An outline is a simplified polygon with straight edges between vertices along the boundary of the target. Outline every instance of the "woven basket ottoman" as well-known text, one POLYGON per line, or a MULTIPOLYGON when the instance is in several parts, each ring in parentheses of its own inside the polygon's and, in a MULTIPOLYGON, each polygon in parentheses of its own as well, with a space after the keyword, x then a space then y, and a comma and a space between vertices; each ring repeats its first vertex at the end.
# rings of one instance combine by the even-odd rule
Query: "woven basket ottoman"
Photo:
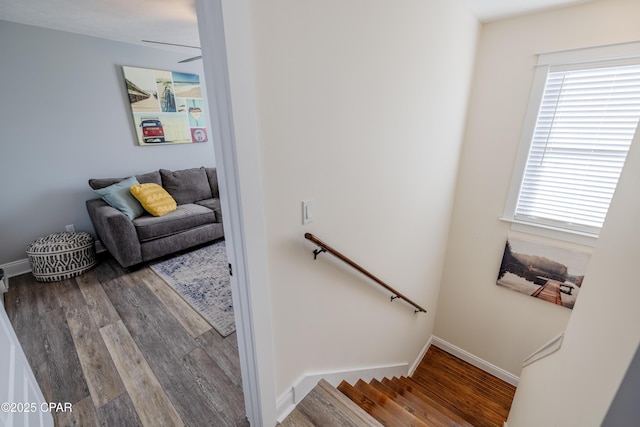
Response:
POLYGON ((93 237, 85 232, 63 232, 61 233, 54 233, 36 240, 27 246, 26 252, 32 267, 32 272, 36 280, 46 282, 63 280, 83 274, 97 264, 93 237))

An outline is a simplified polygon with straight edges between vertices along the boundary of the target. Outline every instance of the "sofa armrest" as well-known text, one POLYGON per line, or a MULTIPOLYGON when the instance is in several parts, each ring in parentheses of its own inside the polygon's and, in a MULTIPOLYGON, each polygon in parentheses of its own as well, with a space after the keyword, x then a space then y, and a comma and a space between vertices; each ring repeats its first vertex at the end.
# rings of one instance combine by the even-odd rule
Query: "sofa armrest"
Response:
POLYGON ((137 233, 135 227, 130 219, 120 211, 110 206, 101 199, 92 199, 86 201, 86 207, 98 237, 111 254, 122 266, 127 267, 142 262, 142 255, 137 233))

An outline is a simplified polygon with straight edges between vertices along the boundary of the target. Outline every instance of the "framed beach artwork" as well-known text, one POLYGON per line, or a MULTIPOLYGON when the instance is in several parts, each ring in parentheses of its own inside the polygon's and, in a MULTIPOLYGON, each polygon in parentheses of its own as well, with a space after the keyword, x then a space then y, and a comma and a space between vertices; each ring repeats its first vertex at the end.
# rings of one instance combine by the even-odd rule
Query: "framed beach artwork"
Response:
POLYGON ((590 254, 519 238, 508 236, 497 280, 497 285, 555 304, 572 309, 578 297, 590 258, 590 254))
POLYGON ((143 146, 208 142, 208 135, 205 110, 199 76, 196 74, 123 66, 123 73, 138 144, 143 146))

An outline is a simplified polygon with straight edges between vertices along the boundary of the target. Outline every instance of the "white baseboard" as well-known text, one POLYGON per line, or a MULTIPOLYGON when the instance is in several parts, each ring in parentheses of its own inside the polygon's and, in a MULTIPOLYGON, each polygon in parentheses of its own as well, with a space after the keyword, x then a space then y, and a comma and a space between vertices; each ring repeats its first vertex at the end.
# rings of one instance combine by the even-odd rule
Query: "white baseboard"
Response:
POLYGON ((432 336, 431 343, 437 347, 459 358, 508 383, 517 387, 519 381, 519 377, 482 359, 466 351, 435 336, 432 336))
POLYGON ((28 259, 24 257, 24 259, 19 260, 0 265, 0 268, 4 269, 6 278, 9 278, 23 274, 31 272, 31 265, 28 259))
POLYGON ((296 405, 294 402, 294 390, 291 386, 290 390, 279 398, 276 403, 276 410, 277 422, 280 423, 295 409, 296 405))
POLYGON ((403 364, 391 365, 377 367, 361 368, 350 370, 329 372, 304 375, 291 389, 278 399, 276 408, 278 422, 282 422, 302 399, 314 388, 322 378, 335 387, 337 387, 343 380, 353 384, 361 379, 369 383, 373 378, 380 379, 385 377, 402 376, 407 375, 408 371, 408 363, 403 364))
POLYGON ((432 343, 434 336, 432 335, 424 346, 420 352, 418 356, 411 366, 408 372, 408 376, 412 376, 422 360, 427 352, 432 343))

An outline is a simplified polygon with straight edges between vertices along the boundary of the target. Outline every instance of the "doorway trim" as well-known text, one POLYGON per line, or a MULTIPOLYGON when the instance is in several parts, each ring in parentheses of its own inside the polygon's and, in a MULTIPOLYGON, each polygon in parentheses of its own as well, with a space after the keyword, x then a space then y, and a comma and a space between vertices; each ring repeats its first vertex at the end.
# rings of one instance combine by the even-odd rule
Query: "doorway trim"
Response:
POLYGON ((273 426, 276 422, 276 401, 266 243, 262 197, 256 101, 249 4, 247 0, 195 0, 203 59, 203 64, 216 166, 218 170, 220 193, 228 255, 233 271, 231 282, 246 411, 251 426, 273 426))

